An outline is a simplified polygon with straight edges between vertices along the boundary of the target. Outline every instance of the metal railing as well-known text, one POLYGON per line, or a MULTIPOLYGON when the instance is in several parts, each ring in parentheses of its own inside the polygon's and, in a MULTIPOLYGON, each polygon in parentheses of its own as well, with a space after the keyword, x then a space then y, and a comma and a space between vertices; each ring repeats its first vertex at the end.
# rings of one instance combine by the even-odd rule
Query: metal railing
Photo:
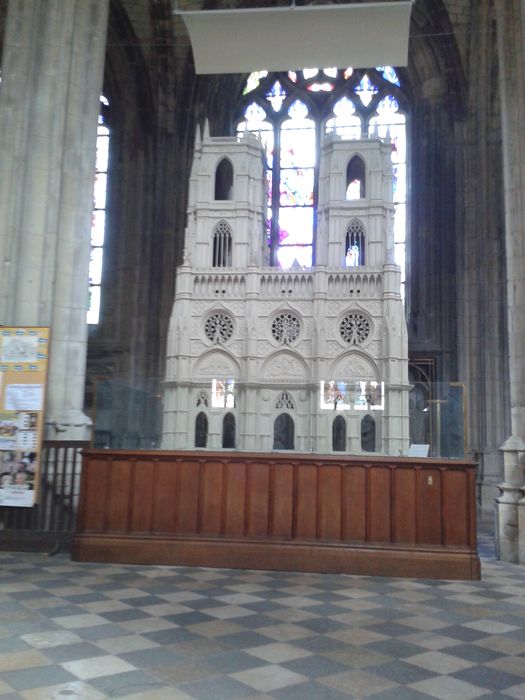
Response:
POLYGON ((57 549, 67 544, 76 526, 76 515, 80 485, 82 457, 82 449, 89 446, 89 442, 73 441, 46 441, 43 445, 36 504, 30 508, 0 506, 0 548, 57 549))

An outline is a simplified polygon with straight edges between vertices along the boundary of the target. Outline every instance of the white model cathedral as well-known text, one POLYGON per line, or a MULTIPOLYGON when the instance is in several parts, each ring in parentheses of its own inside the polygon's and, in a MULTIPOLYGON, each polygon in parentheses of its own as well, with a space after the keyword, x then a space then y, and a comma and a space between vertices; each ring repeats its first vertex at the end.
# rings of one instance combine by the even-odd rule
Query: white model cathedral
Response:
POLYGON ((263 149, 256 137, 248 133, 241 137, 213 138, 206 135, 197 141, 191 178, 184 259, 176 278, 176 291, 169 331, 163 419, 163 449, 233 449, 249 451, 293 450, 302 452, 406 454, 409 442, 407 334, 400 288, 400 270, 394 261, 391 145, 377 138, 346 141, 333 134, 325 137, 320 153, 315 265, 305 270, 296 261, 288 270, 270 266, 266 228, 266 181, 263 149))

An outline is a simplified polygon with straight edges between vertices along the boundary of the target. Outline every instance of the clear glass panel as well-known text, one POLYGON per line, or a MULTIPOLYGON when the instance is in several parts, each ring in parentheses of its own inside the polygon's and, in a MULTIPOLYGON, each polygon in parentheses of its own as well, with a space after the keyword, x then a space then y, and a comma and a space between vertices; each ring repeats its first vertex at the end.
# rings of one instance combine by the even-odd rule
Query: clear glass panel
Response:
POLYGON ((396 264, 400 266, 401 270, 401 274, 402 282, 406 281, 405 280, 405 244, 395 244, 394 255, 395 260, 396 264))
POLYGON ((94 210, 92 216, 91 239, 91 246, 102 246, 104 243, 105 221, 105 210, 94 210))
POLYGON ((90 284, 94 285, 98 285, 101 283, 102 263, 103 249, 98 247, 91 249, 90 257, 89 270, 89 280, 90 284))
POLYGON ((308 69, 306 68, 304 69, 303 70, 303 76, 305 80, 307 80, 314 77, 319 73, 319 69, 315 68, 308 69))
POLYGON ((96 155, 96 170, 101 171, 107 171, 108 167, 109 138, 108 136, 100 136, 97 138, 96 155))
POLYGON ((279 212, 279 225, 280 229, 279 242, 289 245, 298 244, 311 244, 313 239, 313 207, 290 207, 288 208, 281 208, 279 212))
POLYGON ((272 202, 272 188, 273 172, 267 168, 266 173, 266 198, 267 206, 271 208, 272 202))
POLYGON ((382 74, 383 78, 396 85, 400 86, 399 79, 396 72, 393 67, 389 66, 379 66, 375 68, 378 72, 382 74))
POLYGON ((89 304, 87 313, 86 320, 88 324, 98 324, 99 320, 100 310, 100 286, 90 286, 89 291, 89 304))
POLYGON ((293 207, 298 206, 308 206, 313 205, 314 171, 312 167, 308 169, 285 169, 281 170, 280 194, 280 205, 293 207))
POLYGON ((267 161, 267 167, 272 168, 273 164, 274 134, 272 124, 266 121, 266 112, 258 105, 254 103, 246 109, 245 113, 246 121, 239 123, 237 127, 237 132, 240 137, 245 131, 249 131, 255 134, 260 140, 264 147, 267 161))
POLYGON ((253 103, 246 108, 244 117, 246 121, 239 124, 238 129, 239 131, 243 131, 246 129, 250 131, 269 130, 273 129, 272 125, 266 121, 266 111, 256 103, 253 103))
POLYGON ((280 83, 276 81, 271 89, 266 96, 272 107, 275 112, 279 112, 282 106, 284 100, 286 96, 286 93, 280 83))
POLYGON ((385 395, 384 382, 355 379, 350 381, 338 380, 320 381, 320 408, 328 410, 349 411, 353 410, 360 411, 380 411, 385 410, 385 395))
POLYGON ((314 167, 316 160, 315 133, 315 123, 310 119, 306 118, 307 112, 306 105, 297 101, 290 107, 289 112, 291 118, 283 122, 281 134, 281 167, 314 167))
POLYGON ((308 90, 309 90, 313 92, 328 92, 333 90, 334 89, 334 85, 330 83, 325 82, 323 83, 314 83, 308 86, 308 90))
POLYGON ((326 134, 335 131, 338 136, 347 139, 360 139, 362 132, 362 125, 361 118, 355 112, 355 106, 349 98, 344 97, 335 104, 333 110, 335 116, 327 121, 325 127, 326 134))
POLYGON ((360 98, 364 106, 368 106, 370 103, 374 94, 378 92, 378 88, 372 84, 367 74, 365 74, 358 85, 356 86, 355 91, 360 98))
POLYGON ((395 207, 394 224, 394 243, 404 243, 406 235, 406 204, 402 203, 398 203, 395 207))
POLYGON ((282 269, 289 269, 297 263, 302 267, 311 268, 312 266, 312 246, 283 246, 278 249, 277 254, 278 263, 282 269))
POLYGON ((261 80, 268 75, 268 71, 258 71, 250 74, 247 81, 246 86, 242 94, 246 94, 257 88, 261 80))
POLYGON ((400 202, 406 202, 406 165, 397 163, 399 164, 393 164, 393 198, 395 203, 400 202))
POLYGON ((98 173, 95 175, 94 192, 94 208, 99 209, 104 209, 106 201, 106 196, 107 174, 103 173, 98 173))

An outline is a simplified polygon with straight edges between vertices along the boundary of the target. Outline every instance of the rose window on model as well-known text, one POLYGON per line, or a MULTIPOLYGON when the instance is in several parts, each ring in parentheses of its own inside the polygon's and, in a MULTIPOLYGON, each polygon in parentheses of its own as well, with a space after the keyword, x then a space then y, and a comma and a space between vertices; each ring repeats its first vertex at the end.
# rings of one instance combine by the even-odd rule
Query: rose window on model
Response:
POLYGON ((298 317, 290 313, 284 313, 279 315, 273 320, 271 329, 273 338, 279 343, 284 345, 288 345, 294 342, 299 336, 301 329, 301 325, 298 317))
POLYGON ((350 345, 358 345, 364 342, 369 336, 371 329, 370 323, 367 317, 363 313, 353 312, 346 315, 342 320, 340 324, 340 333, 343 340, 350 345))
POLYGON ((223 313, 215 313, 208 318, 204 327, 204 331, 207 339, 211 342, 217 344, 222 344, 227 342, 232 337, 234 328, 232 319, 227 315, 223 313))

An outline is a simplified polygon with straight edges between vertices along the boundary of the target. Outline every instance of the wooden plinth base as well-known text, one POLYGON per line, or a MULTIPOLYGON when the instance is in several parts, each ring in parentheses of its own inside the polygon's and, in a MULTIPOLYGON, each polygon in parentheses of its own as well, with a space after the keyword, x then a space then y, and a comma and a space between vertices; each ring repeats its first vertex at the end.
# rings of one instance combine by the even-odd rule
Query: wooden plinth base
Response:
POLYGON ((74 560, 135 564, 181 565, 191 566, 294 571, 437 579, 476 580, 480 578, 480 562, 476 554, 459 548, 398 546, 392 545, 374 545, 273 541, 253 541, 228 539, 180 538, 153 536, 130 536, 82 534, 76 536, 73 542, 72 555, 74 560))

